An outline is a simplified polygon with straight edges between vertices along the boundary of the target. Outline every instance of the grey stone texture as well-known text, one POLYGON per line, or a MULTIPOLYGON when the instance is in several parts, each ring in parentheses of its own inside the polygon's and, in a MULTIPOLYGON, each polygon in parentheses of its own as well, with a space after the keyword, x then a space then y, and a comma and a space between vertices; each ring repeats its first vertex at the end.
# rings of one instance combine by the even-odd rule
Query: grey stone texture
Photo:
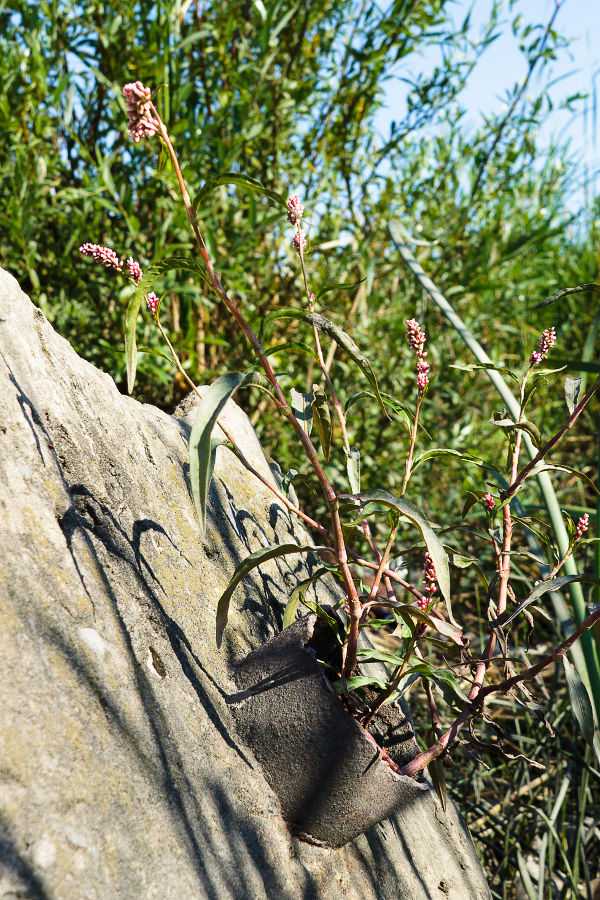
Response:
MULTIPOLYGON (((301 556, 273 561, 246 579, 232 599, 230 626, 219 651, 214 638, 215 603, 239 560, 262 545, 293 539, 303 544, 308 536, 262 484, 247 473, 227 448, 219 448, 206 535, 201 539, 189 495, 187 448, 188 423, 119 393, 111 378, 80 358, 4 271, 0 270, 0 791, 0 898, 189 900, 482 900, 490 895, 467 831, 453 806, 444 814, 432 791, 337 851, 294 840, 257 762, 236 734, 230 702, 236 691, 231 665, 277 632, 289 590, 307 574, 301 556)), ((222 414, 250 459, 269 477, 273 476, 248 420, 233 403, 222 414)))

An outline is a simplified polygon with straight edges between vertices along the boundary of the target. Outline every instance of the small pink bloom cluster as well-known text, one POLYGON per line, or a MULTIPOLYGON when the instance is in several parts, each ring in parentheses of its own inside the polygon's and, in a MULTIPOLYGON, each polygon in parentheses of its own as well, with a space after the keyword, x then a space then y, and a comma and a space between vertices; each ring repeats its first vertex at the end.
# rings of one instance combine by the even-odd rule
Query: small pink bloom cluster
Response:
POLYGON ((159 302, 159 298, 154 292, 150 292, 146 297, 146 301, 149 311, 155 319, 157 311, 159 302))
POLYGON ((142 277, 142 270, 140 264, 131 257, 127 261, 127 266, 129 277, 134 281, 137 286, 142 277))
POLYGON ((423 571, 424 589, 424 596, 418 600, 418 605, 423 611, 427 608, 437 590, 437 581, 435 567, 429 552, 426 552, 423 571))
POLYGON ((303 230, 300 227, 297 232, 294 234, 292 243, 294 248, 299 254, 301 250, 303 253, 307 244, 306 238, 303 230))
POLYGON ((307 245, 306 237, 301 225, 301 221, 304 211, 304 207, 297 194, 292 194, 288 199, 286 206, 288 211, 287 216, 289 222, 297 227, 297 229, 293 237, 292 244, 297 253, 303 253, 307 245))
MULTIPOLYGON (((99 262, 107 268, 115 269, 116 271, 123 272, 124 263, 111 248, 105 247, 90 243, 84 243, 79 249, 82 254, 92 257, 95 261, 99 262)), ((138 285, 143 275, 142 269, 139 263, 130 256, 127 261, 127 273, 133 282, 138 285)), ((156 317, 159 299, 155 293, 151 292, 146 296, 146 303, 153 317, 156 317)))
POLYGON ((128 130, 136 144, 144 137, 152 137, 159 132, 159 120, 155 117, 151 99, 151 90, 140 82, 136 81, 125 85, 123 89, 123 95, 126 101, 128 116, 128 130))
POLYGON ((579 518, 576 529, 575 540, 579 540, 588 529, 589 525, 589 514, 586 513, 579 518))
POLYGON ((415 352, 417 357, 417 384, 419 397, 422 395, 429 381, 428 376, 430 366, 426 359, 427 353, 424 348, 426 337, 424 332, 416 320, 406 320, 407 334, 409 345, 415 352))
POLYGON ((495 506, 495 501, 492 495, 488 492, 482 499, 482 501, 488 511, 492 512, 495 506))
POLYGON ((100 263, 107 268, 111 268, 121 272, 123 267, 123 261, 119 259, 115 251, 109 248, 87 242, 79 247, 81 254, 92 257, 95 261, 100 263))
POLYGON ((547 358, 549 350, 553 347, 556 341, 556 332, 554 326, 549 329, 544 330, 539 340, 538 349, 532 352, 529 359, 530 365, 535 365, 547 358))
POLYGON ((288 198, 287 205, 287 217, 290 224, 295 225, 302 219, 304 211, 304 207, 297 194, 293 194, 288 198))
MULTIPOLYGON (((94 244, 88 242, 80 246, 79 250, 84 255, 89 256, 106 267, 114 269, 119 272, 123 271, 124 262, 118 256, 115 251, 110 248, 94 244)), ((129 276, 137 286, 142 277, 143 272, 139 263, 130 256, 127 261, 127 271, 129 276)))

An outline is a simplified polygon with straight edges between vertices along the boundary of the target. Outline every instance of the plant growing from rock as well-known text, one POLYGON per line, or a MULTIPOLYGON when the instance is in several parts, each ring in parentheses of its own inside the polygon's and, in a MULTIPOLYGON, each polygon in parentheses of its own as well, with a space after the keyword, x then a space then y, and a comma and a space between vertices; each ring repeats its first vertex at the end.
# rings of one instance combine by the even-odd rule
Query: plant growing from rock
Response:
POLYGON ((546 441, 526 414, 540 380, 560 370, 541 368, 557 338, 553 327, 544 331, 521 376, 502 369, 519 387, 520 415, 512 419, 502 410, 490 422, 505 433, 507 444, 506 476, 500 463, 491 464, 474 455, 438 447, 415 457, 424 401, 430 388, 430 364, 427 359, 426 336, 416 319, 406 319, 408 349, 415 355, 414 406, 381 393, 368 360, 347 333, 316 310, 319 299, 311 290, 305 255, 307 248, 303 203, 295 193, 287 199, 240 173, 227 173, 204 186, 202 198, 220 184, 234 184, 263 195, 283 209, 293 230, 292 245, 299 261, 304 295, 303 307, 274 310, 263 319, 258 336, 216 273, 196 213, 199 197, 191 202, 173 144, 152 99, 151 90, 138 81, 124 86, 129 131, 135 143, 146 138, 162 140, 170 157, 200 257, 164 259, 144 272, 135 259, 122 260, 114 250, 87 242, 80 252, 127 277, 135 287, 125 315, 125 343, 129 391, 133 388, 136 371, 136 320, 144 301, 180 373, 201 399, 189 442, 192 491, 201 529, 205 528, 207 499, 219 440, 213 437, 213 429, 226 402, 240 387, 253 386, 265 391, 296 437, 325 498, 329 522, 316 522, 288 496, 293 470, 278 489, 253 468, 226 430, 227 443, 246 467, 321 539, 319 546, 276 545, 254 553, 240 564, 216 608, 216 635, 219 645, 227 624, 229 604, 236 586, 251 569, 270 559, 294 553, 316 553, 323 564, 293 592, 284 615, 284 626, 291 623, 301 602, 334 624, 340 645, 339 664, 332 677, 342 702, 367 731, 380 706, 399 697, 417 680, 424 684, 431 715, 431 744, 400 770, 411 777, 445 755, 467 721, 486 717, 486 699, 509 692, 535 707, 528 685, 546 668, 562 659, 575 716, 588 743, 595 742, 595 722, 586 688, 565 655, 574 642, 600 619, 600 606, 590 607, 586 620, 566 639, 545 654, 535 665, 516 667, 510 654, 509 627, 521 615, 532 625, 541 597, 574 581, 599 583, 594 577, 559 574, 566 561, 582 543, 587 542, 588 516, 583 514, 577 523, 566 517, 571 538, 567 553, 554 554, 548 574, 520 599, 512 585, 515 526, 539 533, 543 525, 514 514, 514 498, 539 471, 559 471, 586 478, 568 467, 551 465, 546 457, 581 415, 600 386, 600 376, 583 397, 572 380, 566 383, 567 419, 555 435, 546 441), (483 574, 487 592, 488 635, 481 653, 473 654, 452 610, 449 556, 459 565, 476 565, 478 560, 461 557, 434 529, 423 511, 407 498, 413 471, 433 456, 459 456, 481 472, 482 487, 467 497, 462 518, 478 508, 488 527, 476 532, 491 548, 495 568, 489 579, 483 574), (173 268, 191 272, 226 306, 261 368, 225 374, 207 389, 200 390, 191 382, 160 322, 160 299, 151 289, 157 277, 173 268), (361 490, 360 451, 351 445, 346 414, 351 403, 360 399, 379 405, 385 415, 397 414, 408 427, 409 441, 401 490, 396 497, 384 489, 361 490), (262 338, 275 321, 293 319, 308 327, 313 343, 299 345, 312 359, 321 376, 308 392, 285 391, 270 359, 281 347, 267 350, 262 338), (337 343, 369 383, 342 408, 322 350, 322 335, 337 343), (305 598, 308 587, 330 572, 340 581, 345 595, 337 626, 327 611, 305 598), (359 637, 362 627, 387 628, 393 624, 401 641, 398 652, 360 648, 359 637), (339 435, 350 489, 333 484, 327 472, 332 447, 339 435), (387 663, 390 675, 386 681, 360 673, 360 664, 376 660, 387 663), (539 449, 535 459, 521 465, 521 441, 526 431, 539 449), (405 522, 417 528, 417 544, 402 548, 399 532, 405 522), (422 651, 428 642, 442 649, 445 666, 433 666, 422 651), (451 715, 450 725, 443 726, 433 688, 440 689, 451 715), (407 567, 420 557, 418 576, 411 579, 407 567), (385 523, 374 530, 370 522, 385 523))

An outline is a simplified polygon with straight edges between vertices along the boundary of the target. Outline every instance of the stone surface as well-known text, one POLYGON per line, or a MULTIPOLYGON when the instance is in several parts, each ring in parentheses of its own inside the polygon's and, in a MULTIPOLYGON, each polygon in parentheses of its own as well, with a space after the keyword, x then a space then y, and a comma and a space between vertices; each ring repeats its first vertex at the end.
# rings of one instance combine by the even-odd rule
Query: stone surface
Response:
MULTIPOLYGON (((220 900, 462 900, 490 897, 470 839, 454 807, 444 815, 432 792, 337 851, 297 842, 289 834, 276 799, 253 756, 236 735, 229 702, 236 691, 231 665, 278 630, 288 592, 307 572, 299 556, 273 561, 244 581, 232 600, 231 623, 220 651, 214 640, 215 603, 237 563, 249 552, 273 542, 307 537, 268 490, 245 472, 227 448, 219 448, 206 537, 200 539, 187 482, 186 423, 119 394, 111 378, 78 357, 4 271, 0 271, 0 733, 0 897, 102 900, 106 898, 220 900)), ((233 404, 223 413, 250 458, 270 477, 270 470, 245 416, 233 404)))

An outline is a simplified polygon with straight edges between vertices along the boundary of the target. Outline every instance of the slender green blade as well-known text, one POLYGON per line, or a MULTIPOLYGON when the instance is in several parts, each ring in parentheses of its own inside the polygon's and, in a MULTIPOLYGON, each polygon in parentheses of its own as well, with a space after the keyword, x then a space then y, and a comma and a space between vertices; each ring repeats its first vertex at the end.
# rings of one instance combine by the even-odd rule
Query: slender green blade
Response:
POLYGON ((330 409, 324 389, 319 385, 313 385, 313 402, 312 409, 314 422, 319 436, 325 460, 329 462, 332 433, 332 427, 330 409))
POLYGON ((255 193, 261 194, 279 205, 286 210, 286 201, 280 194, 273 190, 266 187, 256 179, 246 174, 240 173, 227 172, 217 176, 207 181, 195 198, 193 204, 194 208, 197 208, 200 202, 204 199, 218 187, 222 185, 236 185, 255 193))
POLYGON ((206 507, 214 463, 214 453, 211 443, 213 429, 224 406, 237 389, 244 381, 246 377, 243 373, 233 372, 222 376, 207 389, 198 407, 195 421, 190 434, 189 443, 190 473, 192 496, 200 526, 201 533, 204 534, 206 525, 206 507))
POLYGON ((505 621, 501 622, 503 626, 510 624, 516 617, 521 612, 529 605, 537 600, 543 595, 548 592, 560 590, 563 587, 574 582, 578 582, 596 584, 600 584, 600 579, 593 576, 583 575, 572 575, 568 576, 558 576, 538 584, 528 596, 518 606, 505 621))
POLYGON ((572 711, 586 742, 589 746, 593 748, 594 736, 594 718, 591 703, 588 692, 584 684, 576 670, 565 655, 562 660, 565 672, 571 705, 572 711))
POLYGON ((401 498, 398 498, 384 490, 376 490, 361 493, 358 498, 340 494, 339 500, 349 499, 354 501, 358 499, 361 504, 374 503, 397 510, 400 514, 414 523, 420 530, 435 567, 437 580, 440 590, 445 601, 450 621, 457 627, 458 626, 453 617, 450 596, 450 578, 448 557, 445 550, 425 514, 414 504, 401 498))
POLYGON ((283 628, 288 627, 294 620, 297 609, 300 603, 304 601, 306 593, 311 585, 330 570, 326 567, 322 567, 318 569, 308 578, 299 583, 293 590, 285 610, 283 618, 283 628))
POLYGON ((289 544, 272 545, 266 548, 262 548, 251 554, 238 565, 228 586, 219 599, 217 606, 216 623, 216 638, 217 646, 220 647, 223 633, 227 623, 230 600, 238 584, 252 569, 272 559, 287 555, 298 553, 315 552, 322 548, 308 545, 289 544))
POLYGON ((145 296, 150 290, 157 279, 162 275, 172 270, 185 270, 190 271, 199 276, 201 280, 208 284, 207 276, 202 267, 196 260, 184 257, 170 257, 159 261, 148 268, 130 298, 126 309, 124 321, 124 330, 128 393, 132 393, 134 387, 137 364, 137 354, 135 330, 141 304, 145 296))
POLYGON ((327 334, 332 339, 344 350, 361 370, 367 379, 384 414, 388 417, 373 369, 367 359, 350 336, 328 319, 318 313, 310 313, 294 308, 285 308, 271 312, 264 318, 261 329, 261 334, 273 321, 286 318, 299 320, 315 327, 327 334))

